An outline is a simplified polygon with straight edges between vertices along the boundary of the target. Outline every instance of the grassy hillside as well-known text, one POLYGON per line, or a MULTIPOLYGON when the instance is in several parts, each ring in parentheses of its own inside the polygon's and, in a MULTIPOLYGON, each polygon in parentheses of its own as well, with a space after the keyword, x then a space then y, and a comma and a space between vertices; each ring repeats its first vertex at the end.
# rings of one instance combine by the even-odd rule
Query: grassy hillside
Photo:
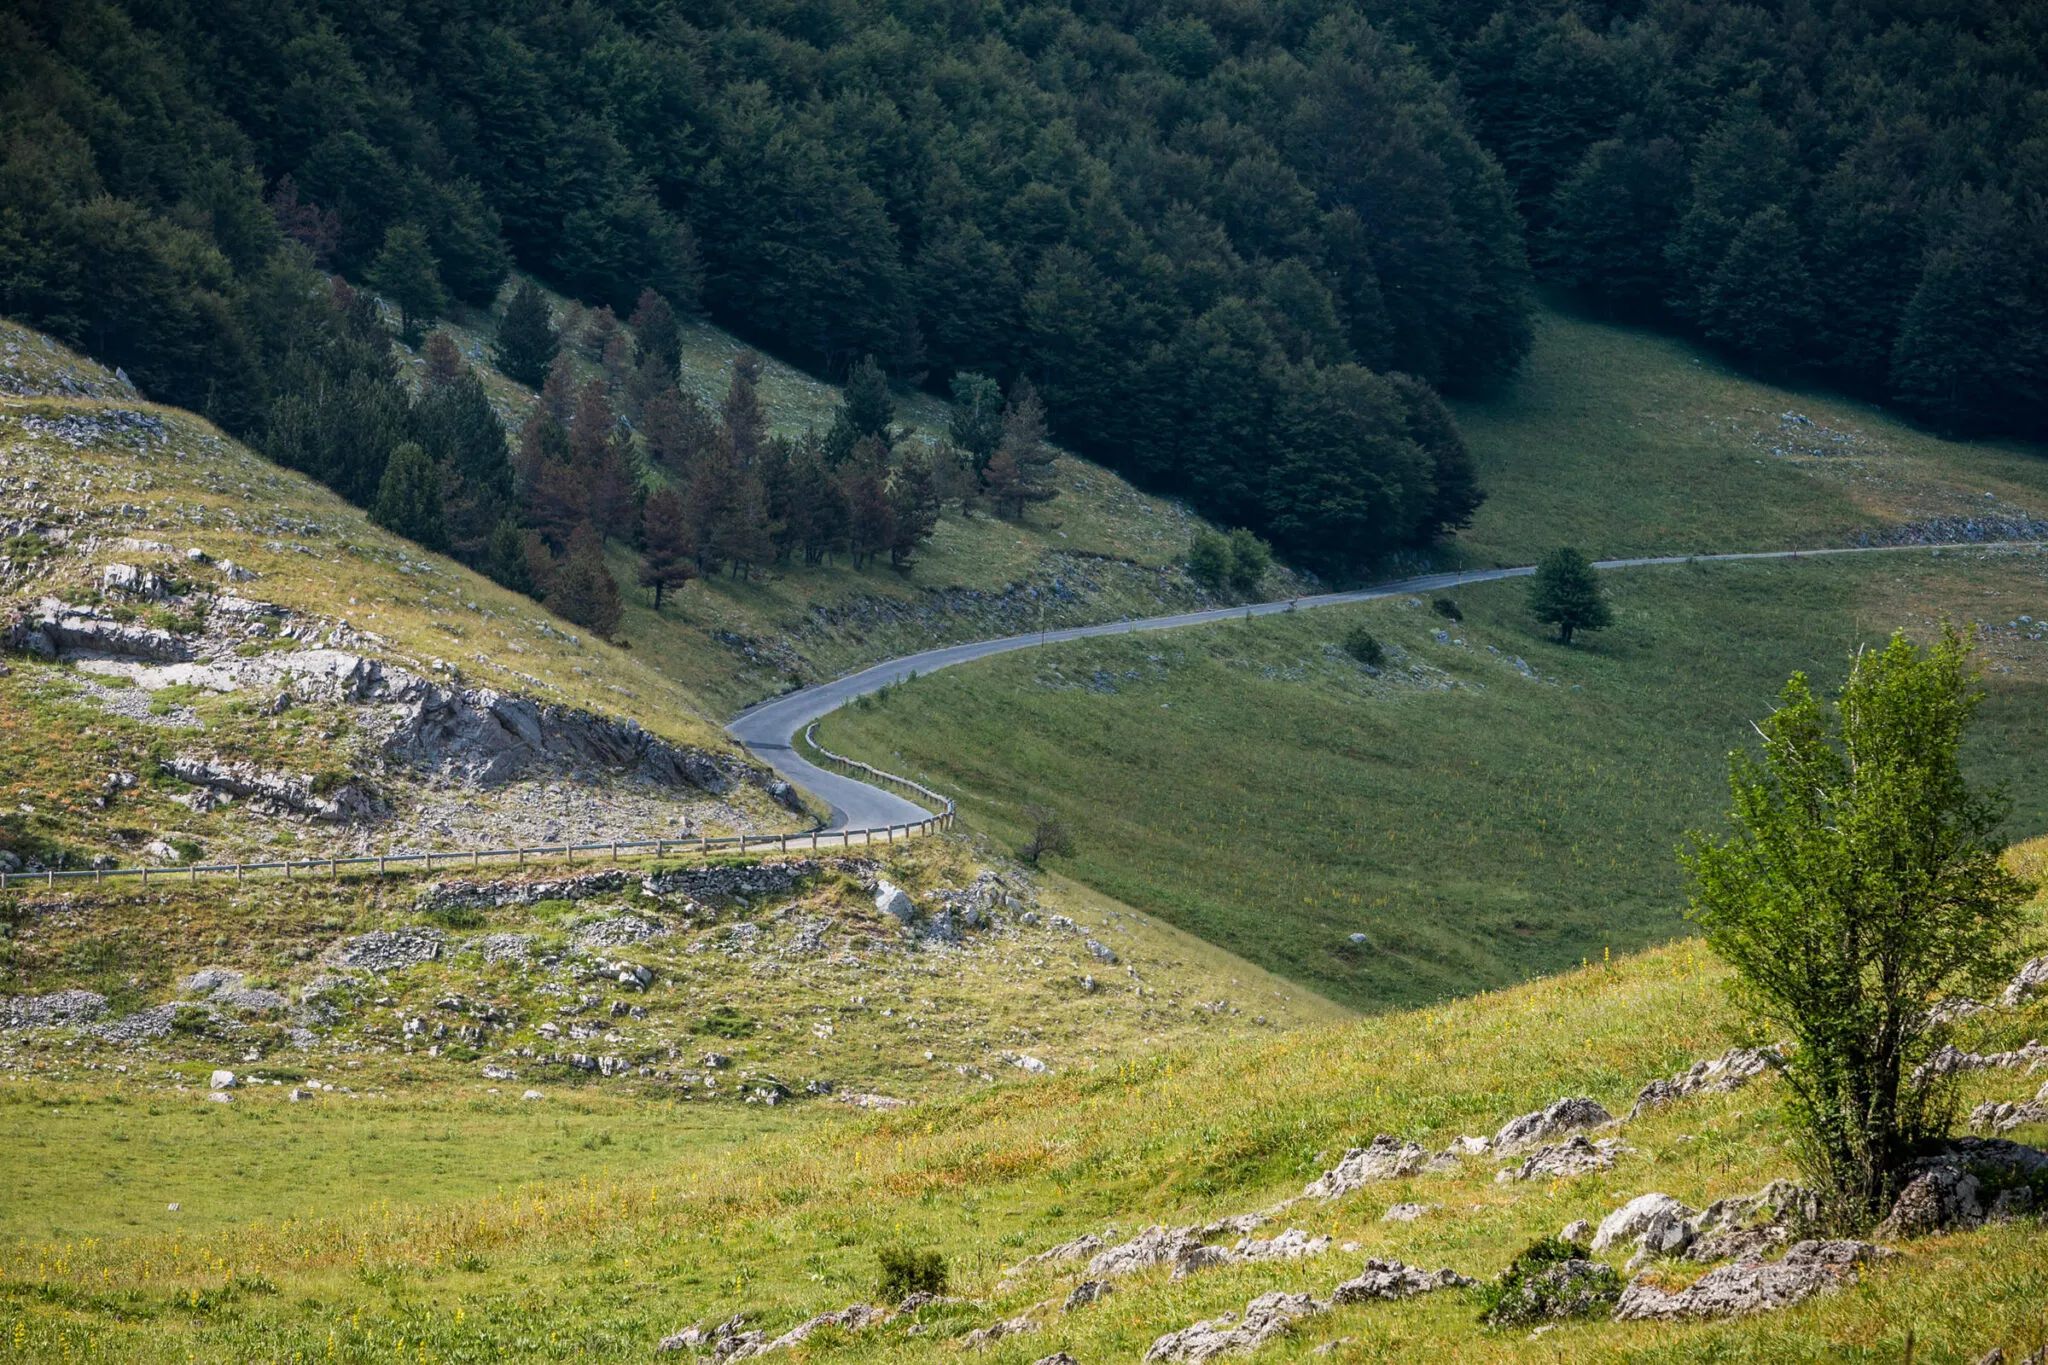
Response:
MULTIPOLYGON (((966 518, 952 505, 912 567, 780 564, 739 579, 721 575, 693 581, 653 611, 651 591, 636 586, 637 561, 629 546, 614 546, 609 566, 624 590, 626 610, 620 632, 651 666, 696 690, 724 713, 791 687, 841 675, 886 657, 951 642, 1054 626, 1181 610, 1215 602, 1179 567, 1194 533, 1206 524, 1177 500, 1146 495, 1104 467, 1064 454, 1057 463, 1058 498, 1011 523, 981 510, 966 518)), ((772 358, 766 359, 759 393, 773 432, 790 436, 829 429, 840 401, 839 389, 772 358)), ((719 328, 697 321, 684 326, 680 366, 683 386, 712 408, 724 396, 741 343, 719 328)), ((483 369, 493 400, 514 427, 535 400, 533 394, 489 368, 491 314, 470 311, 444 324, 473 363, 483 369)), ((898 391, 896 423, 927 444, 946 438, 950 406, 927 392, 905 389, 898 391)), ((1300 578, 1276 567, 1259 596, 1297 591, 1300 578)), ((588 347, 570 348, 584 379, 602 374, 588 347)), ((570 316, 570 301, 549 295, 558 318, 570 316)))
MULTIPOLYGON (((1170 1045, 1131 1063, 961 1093, 888 1116, 820 1106, 762 1116, 743 1143, 717 1121, 653 1131, 593 1102, 557 1125, 505 1114, 502 1147, 474 1136, 499 1109, 488 1099, 391 1100, 387 1129, 410 1150, 443 1124, 453 1177, 434 1203, 335 1205, 318 1189, 287 1217, 259 1189, 277 1170, 260 1153, 329 1154, 349 1120, 338 1100, 289 1106, 272 1090, 216 1107, 118 1075, 64 1088, 33 1079, 0 1086, 11 1149, 56 1154, 74 1142, 124 1176, 151 1163, 151 1145, 174 1133, 209 1180, 175 1187, 200 1214, 199 1227, 163 1232, 162 1186, 107 1184, 80 1200, 61 1238, 14 1217, 0 1277, 17 1354, 153 1361, 215 1358, 640 1360, 669 1331, 739 1313, 770 1332, 874 1295, 877 1247, 903 1244, 943 1253, 958 1300, 876 1329, 821 1332, 789 1358, 856 1362, 953 1359, 967 1331, 1024 1314, 1034 1330, 984 1349, 982 1359, 1020 1363, 1062 1348, 1084 1362, 1136 1358, 1156 1336, 1275 1288, 1325 1293, 1370 1254, 1487 1277, 1531 1239, 1655 1188, 1698 1207, 1788 1173, 1777 1083, 1683 1101, 1627 1126, 1615 1169, 1547 1183, 1496 1183, 1493 1160, 1375 1185, 1337 1202, 1296 1204, 1275 1223, 1359 1243, 1359 1251, 1209 1271, 1172 1283, 1163 1267, 1125 1278, 1108 1301, 1065 1315, 1057 1309, 1079 1267, 1006 1275, 1001 1267, 1081 1233, 1205 1220, 1265 1207, 1379 1131, 1437 1146, 1568 1094, 1588 1094, 1621 1113, 1641 1084, 1722 1049, 1734 1029, 1715 963, 1690 942, 1423 1010, 1237 1040, 1170 1045), (1414 1224, 1381 1219, 1398 1200, 1434 1206, 1414 1224), (512 1185, 556 1153, 558 1178, 512 1185), (234 1190, 234 1227, 206 1210, 234 1190), (595 1130, 615 1133, 598 1162, 585 1154, 595 1130), (468 1194, 498 1173, 504 1189, 468 1194)), ((1994 1344, 2030 1346, 2048 1290, 2048 1255, 2034 1225, 2023 1222, 1914 1242, 1854 1290, 1739 1322, 1615 1326, 1599 1318, 1540 1335, 1480 1328, 1469 1293, 1348 1307, 1305 1322, 1261 1358, 1294 1359, 1333 1341, 1337 1361, 1897 1360, 1911 1328, 1922 1361, 1973 1362, 1994 1344)), ((1984 1051, 2039 1034, 2048 1017, 2039 1003, 1970 1020, 1963 1041, 1984 1051)), ((2039 1080, 1995 1070, 1967 1076, 1965 1102, 2031 1093, 2039 1080)))
MULTIPOLYGON (((1523 583, 1461 590, 1462 626, 1403 601, 1186 632, 1067 645, 936 674, 827 721, 819 735, 833 748, 921 774, 961 800, 969 818, 1001 839, 1019 840, 1028 804, 1056 806, 1079 832, 1073 875, 1353 1005, 1416 1004, 1660 941, 1681 929, 1675 847, 1688 827, 1714 827, 1724 806, 1725 760, 1795 669, 1834 683, 1857 645, 1948 619, 1985 624, 1991 700, 1974 757, 1983 776, 2012 781, 2021 829, 2048 822, 2041 771, 2048 698, 2048 563, 2040 555, 1949 551, 1632 571, 1608 578, 1615 628, 1567 650, 1527 616, 1523 583), (1400 652, 1387 676, 1373 677, 1340 646, 1360 626, 1400 652)), ((1544 315, 1531 374, 1507 397, 1459 413, 1494 494, 1457 548, 1471 562, 1525 562, 1565 539, 1602 555, 1814 545, 1944 534, 1991 536, 2016 522, 2048 535, 2048 460, 2028 449, 1938 441, 1843 401, 1738 379, 1674 343, 1553 313, 1544 315), (1776 415, 1797 410, 1813 419, 1795 452, 1776 415)))
POLYGON ((1971 755, 1979 777, 2010 781, 2021 829, 2048 824, 2048 649, 2042 626, 2005 626, 2019 616, 2048 617, 2048 561, 2037 555, 1962 558, 1947 554, 1633 570, 1607 580, 1617 624, 1582 647, 1559 647, 1527 616, 1522 582, 1481 585, 1456 594, 1466 620, 1449 623, 1411 599, 1184 631, 1065 644, 936 673, 828 718, 819 740, 929 781, 959 800, 966 819, 1001 840, 1022 840, 1027 805, 1054 806, 1076 832, 1076 851, 1061 870, 1348 1004, 1415 1004, 1635 949, 1679 933, 1682 889, 1673 851, 1687 828, 1720 826, 1727 758, 1795 669, 1834 684, 1855 648, 1903 624, 1923 631, 1937 614, 1997 622, 1986 657, 1992 698, 1971 755), (1363 626, 1397 654, 1377 678, 1340 648, 1348 633, 1363 626))
POLYGON ((2039 447, 2017 443, 1949 441, 1909 425, 1882 409, 1829 392, 1768 385, 1730 369, 1712 354, 1656 333, 1595 322, 1552 306, 1537 313, 1534 346, 1525 372, 1490 401, 1461 402, 1455 409, 1490 498, 1450 548, 1452 558, 1473 565, 1529 563, 1553 545, 1574 543, 1597 557, 1994 538, 2015 527, 2034 540, 2048 534, 2048 458, 2039 447))

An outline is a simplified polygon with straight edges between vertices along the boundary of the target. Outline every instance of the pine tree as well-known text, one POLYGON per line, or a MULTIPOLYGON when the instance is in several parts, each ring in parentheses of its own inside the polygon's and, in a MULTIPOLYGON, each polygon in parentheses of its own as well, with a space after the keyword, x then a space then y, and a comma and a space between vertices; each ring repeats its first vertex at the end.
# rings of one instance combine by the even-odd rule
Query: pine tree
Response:
POLYGON ((1575 548, 1561 547, 1546 554, 1540 562, 1531 585, 1530 610, 1538 621, 1558 626, 1560 642, 1569 646, 1576 632, 1603 629, 1611 624, 1611 613, 1596 580, 1596 572, 1589 561, 1575 548))
POLYGON ((441 472, 419 444, 406 441, 395 448, 388 460, 370 516, 379 525, 430 550, 445 549, 441 472))
POLYGON ((531 281, 523 281, 510 299, 496 330, 494 351, 497 367, 517 382, 533 389, 539 389, 546 381, 559 350, 559 341, 544 295, 531 281))
POLYGON ((890 481, 890 501, 893 525, 890 547, 892 567, 902 569, 910 564, 920 546, 930 539, 939 522, 941 501, 938 483, 930 455, 921 450, 912 450, 897 467, 890 481))
POLYGON ((682 499, 672 488, 662 488, 648 496, 643 515, 643 560, 639 575, 640 585, 654 589, 654 608, 659 611, 665 589, 679 587, 696 575, 696 548, 682 499))
POLYGON ((382 247, 366 274, 370 282, 400 308, 403 334, 408 345, 417 345, 424 322, 442 311, 447 305, 437 262, 419 225, 399 222, 387 230, 382 247))
POLYGON ((515 521, 508 517, 499 523, 490 536, 480 570, 493 581, 510 590, 530 596, 536 595, 536 587, 523 546, 523 533, 515 521))
POLYGON ((1013 386, 1010 401, 1004 413, 1000 449, 1007 452, 1017 471, 1017 491, 1013 496, 1020 501, 1016 515, 1021 515, 1021 503, 1045 503, 1058 495, 1055 474, 1057 452, 1047 441, 1045 409, 1030 381, 1020 376, 1013 386))
POLYGON ((715 558, 728 562, 735 577, 748 577, 752 568, 772 562, 776 548, 770 531, 765 490, 758 476, 748 472, 742 475, 732 489, 713 532, 711 551, 715 558))
POLYGON ((892 442, 891 427, 894 417, 894 404, 886 374, 871 354, 850 369, 842 398, 842 408, 848 424, 858 438, 875 437, 887 444, 892 442))
POLYGON ((817 565, 834 553, 849 547, 851 514, 841 482, 830 474, 825 465, 822 450, 816 442, 808 439, 798 446, 791 468, 792 508, 791 520, 807 565, 817 565))
POLYGON ((586 525, 574 532, 567 554, 550 575, 545 605, 558 616, 608 639, 616 630, 622 613, 618 585, 604 563, 601 538, 594 529, 586 525))
POLYGON ((578 392, 574 359, 567 351, 561 351, 550 364, 540 391, 541 407, 558 422, 566 426, 572 419, 577 402, 578 392))

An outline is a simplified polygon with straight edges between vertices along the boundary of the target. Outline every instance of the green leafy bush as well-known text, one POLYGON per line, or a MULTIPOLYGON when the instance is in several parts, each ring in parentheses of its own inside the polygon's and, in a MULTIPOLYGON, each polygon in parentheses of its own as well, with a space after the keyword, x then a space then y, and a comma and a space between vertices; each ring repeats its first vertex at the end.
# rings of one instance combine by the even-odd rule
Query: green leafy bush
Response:
POLYGON ((1478 1290, 1481 1307, 1480 1321, 1489 1325, 1512 1327, 1540 1321, 1586 1316, 1601 1312, 1618 1299, 1622 1288, 1621 1276, 1610 1266, 1593 1260, 1586 1246, 1558 1238, 1543 1238, 1519 1253, 1504 1272, 1478 1290))
POLYGON ((1372 633, 1362 626, 1353 628, 1346 637, 1344 644, 1345 651, 1357 661, 1375 669, 1383 667, 1385 662, 1385 651, 1383 646, 1372 633))
POLYGON ((880 1248, 877 1252, 880 1275, 878 1291, 883 1303, 899 1303, 913 1293, 943 1294, 948 1286, 948 1272, 944 1257, 940 1252, 898 1246, 880 1248))
POLYGON ((1462 610, 1454 599, 1440 596, 1433 599, 1429 607, 1433 613, 1452 621, 1463 621, 1462 610))
POLYGON ((1230 579, 1232 563, 1230 542, 1223 536, 1213 531, 1203 530, 1194 537, 1187 560, 1188 572, 1195 581, 1209 591, 1220 592, 1230 579))

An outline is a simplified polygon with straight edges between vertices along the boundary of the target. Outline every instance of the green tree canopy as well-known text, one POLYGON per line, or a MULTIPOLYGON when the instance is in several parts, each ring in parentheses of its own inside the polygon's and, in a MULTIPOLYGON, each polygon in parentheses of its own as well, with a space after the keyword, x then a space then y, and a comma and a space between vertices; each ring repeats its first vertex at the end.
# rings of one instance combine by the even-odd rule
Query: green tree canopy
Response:
POLYGON ((1575 548, 1561 547, 1548 552, 1539 563, 1531 585, 1530 610, 1538 621, 1556 626, 1562 643, 1570 645, 1576 632, 1604 629, 1611 624, 1611 613, 1590 561, 1575 548))
POLYGON ((424 547, 436 551, 446 548, 442 496, 442 475, 434 460, 416 442, 404 442, 394 449, 388 461, 370 514, 375 523, 424 547))
POLYGON ((530 280, 522 282, 509 301, 497 327, 494 352, 497 365, 506 375, 536 391, 543 385, 559 350, 559 341, 544 295, 530 280))
POLYGON ((382 247, 366 272, 369 281, 401 310, 402 329, 409 345, 418 343, 424 323, 445 309, 448 300, 439 274, 439 263, 430 248, 424 230, 414 223, 398 223, 386 231, 382 247))
POLYGON ((1695 884, 1689 913, 1736 972, 1736 991, 1764 1030, 1793 1044, 1786 1067, 1803 1162, 1833 1221, 1847 1229, 1866 1225, 1886 1211, 1916 1143, 1945 1134, 1956 1110, 1953 1076, 1923 1065, 1948 1031, 1934 1005, 1955 996, 1980 993, 2010 974, 2028 888, 2000 866, 2002 795, 1971 786, 1961 768, 1960 745, 1983 694, 1972 685, 1965 640, 1947 629, 1930 648, 1896 634, 1882 650, 1861 652, 1832 704, 1816 698, 1803 674, 1789 680, 1774 714, 1759 726, 1762 753, 1731 758, 1734 836, 1719 840, 1695 833, 1685 859, 1695 884))

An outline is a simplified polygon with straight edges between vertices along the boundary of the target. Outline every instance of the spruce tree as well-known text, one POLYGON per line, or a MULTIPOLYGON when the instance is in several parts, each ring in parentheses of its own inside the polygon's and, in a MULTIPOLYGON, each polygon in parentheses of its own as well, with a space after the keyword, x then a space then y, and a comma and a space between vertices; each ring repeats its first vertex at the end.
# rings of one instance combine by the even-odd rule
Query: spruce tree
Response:
POLYGON ((977 475, 987 466, 1003 436, 1004 406, 1000 387, 994 379, 979 374, 964 372, 954 376, 950 385, 952 404, 949 432, 953 444, 970 459, 973 470, 977 475))
POLYGON ((1570 645, 1576 632, 1602 629, 1611 624, 1611 613, 1598 584, 1592 564, 1575 548, 1561 547, 1546 554, 1539 564, 1531 586, 1530 610, 1538 621, 1557 626, 1561 643, 1570 645))
POLYGON ((850 370, 843 393, 842 409, 857 438, 875 437, 887 444, 892 440, 890 430, 894 417, 894 405, 887 377, 873 356, 867 356, 850 370))
POLYGON ((366 274, 371 283, 400 308, 403 334, 408 345, 418 344, 424 322, 441 312, 447 305, 437 262, 419 225, 399 222, 387 230, 382 247, 366 274))
POLYGON ((551 574, 545 604, 555 614, 608 639, 616 630, 622 613, 618 586, 604 562, 601 538, 587 523, 573 534, 566 556, 551 574))
POLYGON ((403 442, 391 452, 370 515, 375 524, 435 552, 445 548, 441 472, 423 448, 415 442, 403 442))
POLYGON ((654 588, 654 608, 659 612, 665 590, 679 587, 696 575, 696 550, 682 499, 673 489, 664 487, 649 495, 644 509, 642 530, 643 546, 639 580, 642 586, 654 588))
POLYGON ((719 409, 735 456, 743 469, 751 466, 767 434, 767 419, 759 399, 758 385, 766 363, 758 352, 748 350, 740 353, 733 362, 728 389, 719 409))
POLYGON ((523 545, 524 534, 515 521, 508 517, 499 522, 488 540, 481 566, 482 572, 493 581, 510 590, 530 596, 536 595, 536 585, 532 576, 523 545))
POLYGON ((1054 478, 1057 452, 1047 441, 1045 409, 1030 381, 1020 376, 1013 386, 1010 401, 1004 413, 1000 449, 1007 453, 1017 470, 1017 490, 1014 496, 1021 503, 1037 503, 1051 501, 1059 492, 1054 478))
POLYGON ((887 491, 888 470, 888 450, 879 439, 869 437, 857 442, 848 461, 841 470, 840 481, 849 514, 848 537, 856 568, 872 560, 874 554, 890 546, 894 538, 894 515, 887 491))
POLYGON ((627 324, 635 337, 636 359, 641 362, 653 361, 672 375, 678 366, 681 346, 681 331, 675 311, 664 297, 652 289, 644 289, 627 324))

